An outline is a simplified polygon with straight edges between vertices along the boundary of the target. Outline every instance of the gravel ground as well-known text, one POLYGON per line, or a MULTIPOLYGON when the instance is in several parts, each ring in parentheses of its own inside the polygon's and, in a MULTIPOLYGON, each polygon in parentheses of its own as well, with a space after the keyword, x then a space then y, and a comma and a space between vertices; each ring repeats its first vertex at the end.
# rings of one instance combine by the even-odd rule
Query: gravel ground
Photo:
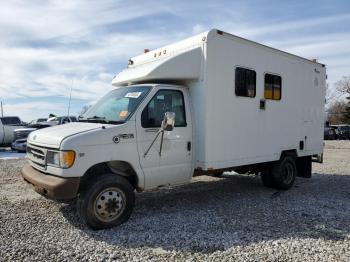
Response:
POLYGON ((37 194, 19 178, 19 172, 26 160, 0 160, 0 261, 17 260, 50 260, 71 261, 82 260, 99 261, 180 260, 195 261, 199 260, 234 261, 350 261, 350 141, 333 141, 326 144, 324 164, 313 164, 313 179, 298 178, 292 190, 281 192, 263 187, 258 177, 239 175, 220 178, 202 177, 197 178, 189 185, 170 190, 137 194, 136 205, 130 220, 119 227, 110 230, 92 231, 85 227, 75 215, 75 204, 62 204, 47 200, 37 194))

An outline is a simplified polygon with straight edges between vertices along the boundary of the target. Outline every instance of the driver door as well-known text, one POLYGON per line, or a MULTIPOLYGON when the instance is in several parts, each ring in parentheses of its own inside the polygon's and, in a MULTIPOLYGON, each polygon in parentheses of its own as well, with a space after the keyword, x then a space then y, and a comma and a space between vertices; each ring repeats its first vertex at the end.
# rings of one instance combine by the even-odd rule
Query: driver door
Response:
POLYGON ((191 179, 192 171, 192 150, 191 146, 192 140, 192 126, 191 115, 187 93, 187 90, 175 89, 169 89, 166 88, 158 90, 139 113, 137 117, 137 135, 140 163, 145 175, 145 182, 146 188, 186 183, 191 179), (175 119, 175 125, 173 131, 164 131, 163 143, 161 152, 160 153, 161 133, 158 137, 151 148, 149 147, 157 134, 164 116, 165 112, 173 112, 176 114, 175 119), (150 148, 149 152, 145 156, 145 152, 150 148))

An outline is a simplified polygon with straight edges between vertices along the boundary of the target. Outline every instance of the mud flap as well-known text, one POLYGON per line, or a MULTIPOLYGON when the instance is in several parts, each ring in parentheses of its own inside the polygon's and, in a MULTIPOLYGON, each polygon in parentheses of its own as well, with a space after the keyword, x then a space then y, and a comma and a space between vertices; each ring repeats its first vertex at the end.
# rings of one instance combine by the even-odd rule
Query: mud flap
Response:
POLYGON ((310 156, 306 156, 304 157, 298 157, 296 161, 296 164, 298 173, 297 175, 298 177, 311 178, 312 172, 312 157, 310 156))
POLYGON ((313 155, 312 158, 312 162, 321 163, 322 165, 323 161, 323 153, 319 155, 313 155))

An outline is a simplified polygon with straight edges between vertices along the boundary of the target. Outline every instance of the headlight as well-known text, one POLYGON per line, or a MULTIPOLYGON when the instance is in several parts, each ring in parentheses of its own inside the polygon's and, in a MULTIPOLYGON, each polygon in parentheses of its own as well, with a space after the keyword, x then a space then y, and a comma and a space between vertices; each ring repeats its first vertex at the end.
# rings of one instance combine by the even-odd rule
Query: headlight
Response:
POLYGON ((46 160, 47 158, 47 164, 53 166, 64 168, 69 168, 73 165, 75 158, 75 152, 73 151, 49 151, 51 150, 47 151, 47 155, 46 160))
POLYGON ((46 160, 47 158, 47 164, 50 165, 58 167, 60 167, 60 156, 59 151, 47 151, 46 160))

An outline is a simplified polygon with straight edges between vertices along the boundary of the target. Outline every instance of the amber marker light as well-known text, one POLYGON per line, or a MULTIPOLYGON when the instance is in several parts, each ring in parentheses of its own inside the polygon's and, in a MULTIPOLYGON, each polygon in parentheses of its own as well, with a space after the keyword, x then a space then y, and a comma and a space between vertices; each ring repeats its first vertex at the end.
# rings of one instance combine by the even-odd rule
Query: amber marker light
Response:
POLYGON ((74 164, 75 156, 75 152, 70 150, 71 151, 61 151, 60 154, 60 163, 62 168, 69 168, 74 164))

